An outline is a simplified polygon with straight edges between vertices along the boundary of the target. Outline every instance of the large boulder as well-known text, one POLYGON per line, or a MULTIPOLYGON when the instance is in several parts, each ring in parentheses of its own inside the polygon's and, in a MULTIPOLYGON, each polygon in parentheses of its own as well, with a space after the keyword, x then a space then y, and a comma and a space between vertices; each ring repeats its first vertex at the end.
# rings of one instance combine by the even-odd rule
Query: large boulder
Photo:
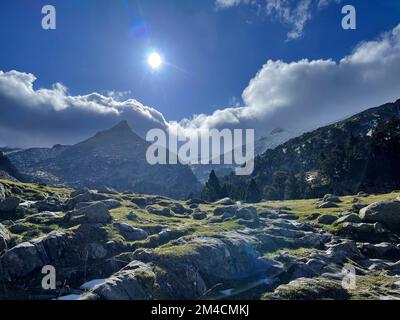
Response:
POLYGON ((330 257, 330 261, 332 262, 341 263, 346 260, 349 259, 358 259, 362 258, 362 255, 355 242, 351 240, 346 240, 342 242, 337 244, 331 245, 327 251, 326 252, 328 257, 330 257))
POLYGON ((370 241, 379 242, 393 240, 392 238, 393 236, 389 230, 385 228, 382 224, 378 223, 353 223, 347 222, 342 224, 338 232, 339 235, 348 238, 353 239, 359 241, 370 241))
POLYGON ((15 211, 18 206, 20 202, 19 198, 18 198, 14 196, 9 196, 11 197, 6 197, 1 201, 0 202, 0 213, 4 212, 7 213, 15 211))
POLYGON ((90 259, 104 259, 107 255, 108 254, 107 249, 103 244, 94 242, 93 243, 89 243, 86 247, 87 252, 90 259))
POLYGON ((252 206, 243 206, 245 207, 240 207, 236 212, 236 214, 235 214, 237 218, 247 220, 258 220, 258 216, 256 208, 252 206))
POLYGON ((165 272, 152 264, 148 264, 138 261, 131 261, 128 265, 82 296, 80 300, 131 300, 188 299, 195 299, 201 296, 205 293, 207 288, 204 281, 196 269, 188 269, 184 272, 177 274, 174 272, 165 272))
POLYGON ((147 206, 146 209, 149 213, 161 216, 169 217, 173 217, 174 215, 170 208, 166 208, 151 206, 147 206))
POLYGON ((66 233, 57 232, 53 232, 45 236, 28 242, 20 243, 4 253, 4 255, 0 257, 0 261, 3 271, 0 278, 6 281, 12 281, 19 278, 27 276, 34 271, 46 265, 59 263, 60 259, 66 250, 70 245, 70 239, 66 233))
POLYGON ((235 203, 235 201, 227 197, 228 198, 224 198, 214 202, 213 204, 216 205, 234 205, 235 203))
POLYGON ((356 214, 352 213, 351 214, 347 214, 343 216, 336 220, 335 224, 339 224, 348 222, 353 223, 361 223, 362 221, 360 217, 356 214))
POLYGON ((368 204, 364 203, 354 203, 352 206, 352 207, 351 211, 354 212, 358 213, 359 211, 368 206, 368 204))
POLYGON ((318 206, 319 209, 336 208, 338 208, 338 205, 336 203, 329 201, 325 202, 323 202, 319 205, 318 206))
POLYGON ((204 212, 200 210, 196 210, 193 214, 193 218, 196 220, 203 220, 207 218, 207 214, 204 212))
POLYGON ((32 230, 32 226, 27 225, 22 223, 16 223, 18 224, 11 225, 9 228, 12 233, 16 234, 20 234, 27 231, 32 230))
POLYGON ((340 203, 341 201, 339 197, 335 195, 331 194, 326 194, 323 198, 323 202, 327 202, 340 203))
POLYGON ((78 194, 76 196, 72 198, 67 202, 65 206, 67 210, 70 210, 75 209, 78 204, 84 202, 89 202, 107 200, 108 198, 106 195, 97 193, 97 192, 92 191, 88 190, 78 194))
POLYGON ((367 243, 363 243, 359 245, 360 251, 366 256, 370 258, 379 259, 389 259, 394 260, 396 261, 400 259, 400 248, 397 247, 393 244, 385 242, 376 244, 367 243))
POLYGON ((337 220, 337 216, 326 214, 327 215, 322 215, 317 219, 318 223, 326 225, 330 225, 336 221, 337 220))
POLYGON ((147 262, 155 261, 167 268, 177 268, 183 270, 188 268, 192 268, 199 271, 201 275, 209 280, 214 279, 218 281, 225 279, 230 279, 241 278, 254 275, 260 272, 266 271, 272 266, 267 266, 267 261, 260 259, 258 254, 254 248, 261 243, 257 238, 252 236, 233 232, 229 232, 221 233, 218 238, 212 237, 195 237, 184 243, 178 246, 165 247, 156 249, 149 254, 142 252, 136 252, 136 259, 147 262))
POLYGON ((143 240, 147 238, 148 237, 148 233, 142 229, 138 228, 136 228, 128 224, 124 223, 114 223, 113 225, 125 239, 125 240, 130 241, 134 241, 143 240))
POLYGON ((325 299, 334 300, 348 300, 350 296, 346 289, 343 288, 340 282, 321 278, 299 278, 287 284, 279 286, 271 295, 267 295, 266 298, 272 300, 327 300, 325 299))
POLYGON ((235 216, 235 215, 237 211, 237 206, 235 205, 229 205, 231 206, 216 207, 213 212, 215 216, 223 216, 224 218, 231 217, 235 216))
POLYGON ((194 211, 193 210, 186 208, 182 205, 178 203, 175 203, 171 205, 170 208, 174 213, 179 214, 185 215, 190 214, 194 211))
POLYGON ((70 212, 65 216, 65 220, 69 223, 74 224, 81 224, 85 223, 94 224, 104 224, 109 223, 112 219, 111 215, 110 215, 108 207, 104 203, 100 202, 70 212))
POLYGON ((62 211, 63 207, 63 205, 60 199, 56 197, 50 197, 43 200, 38 201, 33 205, 36 209, 37 207, 38 212, 45 211, 51 211, 53 212, 62 211))
POLYGON ((360 217, 364 222, 368 222, 373 223, 378 222, 382 224, 392 231, 400 231, 400 202, 396 201, 381 201, 372 204, 360 210, 360 217))

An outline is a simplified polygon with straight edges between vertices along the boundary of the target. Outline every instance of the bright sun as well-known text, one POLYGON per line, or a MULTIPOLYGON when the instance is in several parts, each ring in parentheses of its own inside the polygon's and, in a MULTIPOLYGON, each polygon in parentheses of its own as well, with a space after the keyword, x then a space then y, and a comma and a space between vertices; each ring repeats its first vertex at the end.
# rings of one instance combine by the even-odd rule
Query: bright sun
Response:
POLYGON ((158 53, 154 52, 148 57, 148 63, 152 69, 158 69, 162 64, 162 59, 160 55, 158 53))

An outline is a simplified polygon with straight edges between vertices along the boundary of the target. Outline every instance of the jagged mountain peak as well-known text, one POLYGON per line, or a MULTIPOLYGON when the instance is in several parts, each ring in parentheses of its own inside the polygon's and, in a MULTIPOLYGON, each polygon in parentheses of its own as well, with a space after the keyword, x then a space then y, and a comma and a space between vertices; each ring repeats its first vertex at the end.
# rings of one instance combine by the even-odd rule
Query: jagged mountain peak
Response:
POLYGON ((106 185, 120 191, 130 190, 135 192, 157 194, 178 198, 184 198, 191 193, 197 194, 200 190, 200 185, 188 166, 180 165, 150 165, 146 158, 146 153, 149 143, 143 139, 132 130, 127 121, 121 121, 112 128, 102 131, 84 141, 69 147, 44 150, 38 154, 44 154, 39 161, 34 161, 39 158, 35 155, 42 150, 32 150, 32 152, 22 152, 13 156, 14 160, 23 171, 31 174, 34 179, 38 178, 48 184, 67 186, 78 188, 86 187, 95 188, 106 185))
POLYGON ((127 121, 128 120, 122 120, 116 125, 110 129, 108 130, 111 131, 128 131, 133 132, 127 121))
POLYGON ((93 137, 106 136, 113 136, 116 138, 128 137, 142 140, 131 128, 126 120, 122 120, 117 124, 109 129, 104 130, 96 133, 97 134, 93 137))

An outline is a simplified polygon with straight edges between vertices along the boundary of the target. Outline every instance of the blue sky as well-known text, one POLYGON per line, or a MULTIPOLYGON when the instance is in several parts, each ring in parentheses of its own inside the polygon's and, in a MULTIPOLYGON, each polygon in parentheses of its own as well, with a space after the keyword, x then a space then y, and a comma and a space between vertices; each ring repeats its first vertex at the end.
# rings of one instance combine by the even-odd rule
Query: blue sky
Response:
POLYGON ((253 4, 239 3, 228 8, 219 8, 214 0, 54 0, 50 2, 57 8, 57 30, 45 32, 41 27, 41 8, 50 1, 3 0, 0 5, 0 39, 2 43, 0 54, 0 70, 6 72, 14 70, 35 75, 34 89, 51 88, 54 83, 61 83, 68 88, 68 95, 75 96, 96 92, 105 96, 108 91, 127 92, 125 98, 130 97, 156 109, 169 121, 178 121, 196 114, 210 115, 216 110, 236 105, 247 105, 242 99, 243 92, 268 60, 290 62, 305 59, 331 59, 338 61, 350 53, 363 41, 372 40, 396 27, 400 20, 400 2, 396 0, 354 0, 345 2, 357 8, 357 30, 346 31, 341 28, 343 2, 339 4, 332 0, 330 4, 321 9, 316 8, 318 0, 287 1, 283 0, 252 0, 253 4), (276 11, 268 14, 266 7, 268 1, 278 3, 294 11, 301 1, 310 1, 308 12, 312 16, 304 25, 297 39, 288 39, 288 34, 294 26, 276 11), (166 61, 158 72, 151 72, 146 60, 150 48, 156 48, 166 61))

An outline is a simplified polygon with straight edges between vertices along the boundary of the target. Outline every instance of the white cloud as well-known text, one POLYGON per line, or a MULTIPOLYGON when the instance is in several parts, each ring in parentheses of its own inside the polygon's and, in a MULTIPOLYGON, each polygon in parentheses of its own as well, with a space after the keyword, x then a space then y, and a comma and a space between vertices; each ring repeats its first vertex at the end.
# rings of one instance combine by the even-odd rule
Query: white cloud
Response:
POLYGON ((25 146, 34 144, 47 145, 53 143, 68 143, 75 142, 78 137, 85 137, 97 130, 102 130, 115 124, 122 119, 127 119, 139 134, 143 134, 151 127, 159 127, 164 128, 168 125, 162 114, 153 108, 145 106, 133 99, 118 101, 124 94, 113 92, 107 96, 97 93, 75 96, 69 95, 66 87, 58 82, 49 89, 43 88, 35 90, 34 85, 36 78, 33 74, 14 71, 6 72, 0 71, 0 144, 14 144, 25 146))
POLYGON ((291 31, 287 33, 288 39, 297 39, 302 35, 305 24, 312 18, 311 9, 312 0, 304 0, 298 1, 297 6, 291 6, 287 0, 267 0, 267 12, 269 16, 276 16, 283 22, 291 27, 291 31))
POLYGON ((342 0, 300 0, 296 1, 290 0, 216 0, 216 4, 217 8, 225 9, 244 4, 258 5, 258 8, 265 7, 265 11, 268 16, 272 18, 276 18, 284 24, 289 26, 290 30, 287 34, 287 40, 297 39, 301 37, 306 24, 311 19, 317 10, 322 10, 332 3, 338 4, 342 0))
POLYGON ((376 40, 359 44, 352 53, 337 62, 332 60, 302 60, 294 62, 275 61, 269 60, 249 83, 242 95, 244 106, 237 108, 227 108, 215 111, 212 115, 196 115, 193 119, 181 121, 181 125, 188 129, 215 127, 219 128, 230 127, 255 128, 258 136, 263 135, 277 127, 285 127, 289 129, 305 130, 332 122, 361 111, 369 107, 374 107, 400 98, 400 29, 400 25, 391 31, 384 34, 376 40))
POLYGON ((252 0, 216 0, 216 7, 219 8, 228 8, 236 6, 240 4, 247 4, 252 0))
POLYGON ((319 0, 318 3, 318 8, 324 8, 331 4, 332 3, 337 3, 335 4, 341 3, 341 0, 319 0))

